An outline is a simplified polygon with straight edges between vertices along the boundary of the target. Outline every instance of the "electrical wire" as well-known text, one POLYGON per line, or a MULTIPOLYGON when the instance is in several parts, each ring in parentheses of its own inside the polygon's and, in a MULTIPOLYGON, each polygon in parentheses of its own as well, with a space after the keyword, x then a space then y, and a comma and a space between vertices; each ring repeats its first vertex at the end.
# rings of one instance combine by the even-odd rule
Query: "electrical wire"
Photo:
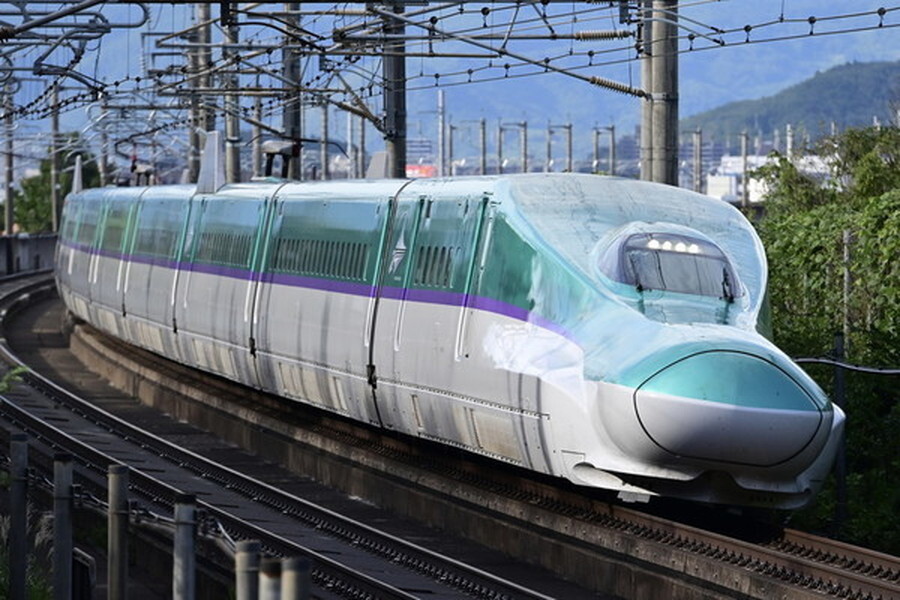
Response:
MULTIPOLYGON (((633 12, 620 24, 618 2, 553 4, 538 1, 532 2, 470 4, 457 2, 418 6, 402 14, 411 20, 406 29, 422 29, 406 39, 407 53, 419 56, 418 68, 409 72, 404 83, 408 91, 461 86, 545 75, 553 70, 571 73, 621 68, 630 86, 642 54, 636 42, 598 42, 583 45, 574 39, 576 32, 608 24, 612 31, 635 30, 639 16, 633 12), (454 56, 475 56, 460 38, 483 39, 482 61, 454 56), (527 39, 541 34, 546 38, 540 41, 527 39)), ((209 76, 263 77, 263 85, 273 89, 273 95, 264 102, 264 118, 274 117, 298 98, 278 83, 285 64, 274 48, 282 45, 285 37, 296 39, 303 63, 299 90, 319 102, 326 94, 348 103, 355 96, 377 103, 381 98, 384 18, 378 14, 359 15, 343 9, 346 3, 313 14, 266 13, 258 10, 236 10, 244 43, 264 49, 257 57, 242 64, 221 52, 206 65, 209 76), (352 88, 334 89, 339 74, 352 84, 352 88), (346 43, 354 37, 360 38, 358 50, 346 43), (334 32, 345 33, 344 42, 334 32), (303 26, 294 23, 295 16, 303 26)), ((722 27, 690 18, 690 9, 716 4, 726 6, 729 0, 698 0, 679 3, 682 26, 679 32, 679 54, 789 41, 804 38, 853 34, 900 27, 900 22, 891 22, 900 6, 799 17, 787 15, 784 0, 777 15, 739 26, 722 27)), ((164 86, 179 94, 191 94, 190 84, 198 74, 172 56, 168 66, 157 68, 152 76, 134 75, 99 84, 96 90, 67 90, 65 75, 54 76, 21 105, 14 106, 10 114, 19 119, 44 119, 55 111, 66 112, 97 103, 99 99, 126 99, 137 94, 150 94, 164 86), (53 87, 64 91, 56 105, 50 101, 53 87)), ((33 60, 39 46, 26 43, 0 55, 15 60, 33 60)), ((147 125, 144 135, 176 131, 186 125, 186 119, 173 119, 167 126, 147 125)), ((204 102, 213 113, 224 114, 224 109, 208 98, 204 102)), ((63 69, 74 73, 79 61, 77 56, 63 69)), ((172 29, 176 31, 176 9, 170 6, 172 29)), ((92 71, 98 79, 100 46, 92 71)), ((157 26, 163 18, 161 10, 152 19, 157 26)), ((249 106, 239 106, 239 112, 248 113, 249 106)))

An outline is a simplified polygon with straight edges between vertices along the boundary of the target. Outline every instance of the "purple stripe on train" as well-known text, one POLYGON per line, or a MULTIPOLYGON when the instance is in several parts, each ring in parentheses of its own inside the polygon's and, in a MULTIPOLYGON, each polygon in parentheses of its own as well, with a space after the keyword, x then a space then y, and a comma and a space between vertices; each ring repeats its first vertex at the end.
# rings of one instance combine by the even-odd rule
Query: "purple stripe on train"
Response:
MULTIPOLYGON (((179 262, 169 259, 134 255, 129 258, 137 263, 195 272, 244 280, 259 280, 266 283, 360 296, 371 298, 376 295, 376 287, 368 283, 336 280, 279 273, 259 273, 240 268, 185 262, 179 262)), ((557 323, 548 320, 538 314, 523 308, 496 299, 443 290, 437 290, 385 287, 382 291, 382 298, 457 307, 465 306, 472 309, 493 313, 533 324, 561 335, 569 339, 574 339, 569 331, 557 323)), ((117 253, 101 252, 104 257, 118 259, 123 256, 117 253)), ((84 246, 77 244, 68 244, 78 250, 85 251, 84 246)))

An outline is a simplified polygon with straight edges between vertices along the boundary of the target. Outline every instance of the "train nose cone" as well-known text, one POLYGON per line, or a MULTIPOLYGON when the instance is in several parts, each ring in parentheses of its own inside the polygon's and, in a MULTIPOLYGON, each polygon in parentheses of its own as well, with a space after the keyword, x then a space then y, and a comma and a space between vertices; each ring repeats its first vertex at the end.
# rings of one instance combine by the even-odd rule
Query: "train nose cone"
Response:
POLYGON ((651 440, 667 452, 682 457, 757 466, 772 466, 791 459, 812 442, 823 421, 824 401, 815 398, 786 372, 771 362, 746 353, 725 351, 713 351, 693 355, 664 368, 642 384, 635 393, 635 409, 641 425, 651 440))

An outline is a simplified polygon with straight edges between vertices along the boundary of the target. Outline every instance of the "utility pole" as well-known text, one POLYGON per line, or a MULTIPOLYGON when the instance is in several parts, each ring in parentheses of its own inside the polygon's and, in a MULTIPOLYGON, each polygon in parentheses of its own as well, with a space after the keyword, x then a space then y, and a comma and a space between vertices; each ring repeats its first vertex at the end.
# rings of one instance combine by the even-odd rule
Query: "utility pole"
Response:
POLYGON ((786 156, 788 160, 793 160, 793 148, 794 138, 792 124, 788 123, 785 128, 786 146, 786 156))
POLYGON ((641 0, 640 44, 641 48, 641 73, 642 87, 648 94, 641 102, 641 126, 640 149, 641 166, 640 179, 647 181, 652 181, 654 156, 653 147, 653 103, 652 98, 649 94, 653 89, 652 55, 655 50, 652 43, 652 8, 653 0, 641 0))
MULTIPOLYGON (((200 83, 199 78, 195 76, 202 69, 200 52, 197 47, 187 49, 189 72, 194 76, 190 78, 190 86, 193 90, 190 96, 189 116, 188 125, 189 129, 188 136, 188 182, 196 183, 199 175, 201 138, 199 132, 205 120, 201 117, 201 102, 198 90, 200 83)), ((191 31, 187 36, 190 42, 199 42, 201 36, 195 31, 191 31)), ((195 21, 200 19, 199 5, 195 5, 194 9, 195 21)))
POLYGON ((498 128, 497 132, 498 138, 497 144, 498 164, 497 174, 503 174, 503 128, 502 121, 498 121, 498 128))
POLYGON ((748 134, 746 130, 744 130, 741 135, 742 174, 741 187, 741 205, 745 210, 749 204, 748 155, 748 134))
POLYGON ((453 165, 454 157, 454 132, 456 128, 451 122, 448 127, 447 144, 447 164, 448 166, 446 175, 453 177, 454 173, 453 165))
MULTIPOLYGON (((11 88, 7 86, 5 97, 5 107, 6 111, 5 124, 5 146, 6 150, 5 165, 5 204, 4 208, 5 220, 5 229, 6 235, 12 235, 14 231, 15 220, 14 211, 13 184, 14 154, 14 140, 13 136, 14 130, 14 124, 12 112, 13 108, 13 101, 11 88)), ((11 252, 8 261, 9 263, 12 259, 11 252)), ((8 269, 8 273, 13 272, 8 269)))
POLYGON ((330 175, 329 170, 329 125, 328 104, 323 101, 321 109, 321 135, 319 147, 320 153, 320 174, 319 179, 324 180, 328 180, 330 175))
POLYGON ((54 84, 51 97, 52 108, 51 125, 51 147, 50 151, 51 165, 50 175, 51 197, 52 219, 52 231, 57 233, 59 229, 60 207, 60 190, 59 173, 60 169, 59 158, 59 115, 58 104, 59 100, 58 89, 58 85, 54 84))
POLYGON ((609 168, 609 175, 614 176, 616 175, 616 140, 615 125, 611 125, 605 128, 610 132, 609 168))
POLYGON ((445 154, 446 142, 445 138, 446 130, 445 97, 445 90, 438 90, 438 103, 437 107, 438 119, 438 134, 437 138, 438 142, 437 171, 438 176, 445 176, 447 163, 445 154))
POLYGON ((652 80, 650 89, 652 109, 652 181, 673 185, 678 185, 678 75, 677 0, 653 0, 652 7, 651 39, 651 60, 652 80))
MULTIPOLYGON (((201 74, 196 78, 200 88, 206 90, 211 88, 211 78, 209 72, 212 54, 211 45, 211 6, 207 3, 194 4, 197 18, 198 67, 201 74)), ((216 130, 216 117, 214 108, 209 105, 205 97, 202 101, 203 108, 202 115, 202 126, 204 132, 216 130)))
POLYGON ((692 133, 692 145, 693 155, 692 159, 693 173, 693 189, 695 192, 702 193, 702 131, 699 127, 692 133))
POLYGON ((240 153, 241 136, 240 132, 239 99, 237 93, 239 86, 239 77, 237 73, 237 55, 228 49, 228 44, 238 44, 238 27, 234 21, 226 24, 224 28, 225 47, 223 51, 226 63, 234 61, 231 68, 235 72, 227 74, 225 87, 234 93, 227 94, 224 99, 225 107, 225 180, 229 183, 239 182, 241 178, 240 153))
POLYGON ((573 151, 573 127, 571 123, 569 123, 563 126, 567 136, 566 151, 566 170, 570 173, 574 172, 573 151))
POLYGON ((109 159, 108 155, 109 151, 108 120, 109 116, 107 107, 108 97, 105 92, 101 92, 102 96, 101 106, 100 127, 100 158, 98 166, 101 187, 108 185, 110 176, 109 171, 109 159))
MULTIPOLYGON (((283 77, 295 86, 295 91, 285 104, 283 116, 283 127, 285 136, 294 142, 295 154, 289 164, 288 178, 301 181, 304 179, 302 146, 300 140, 303 136, 303 101, 300 82, 302 75, 299 55, 294 48, 296 41, 290 36, 285 36, 285 46, 282 51, 283 69, 283 77)), ((286 3, 283 8, 292 15, 289 18, 299 30, 300 22, 300 3, 286 3)))
POLYGON ((480 169, 480 175, 487 175, 487 134, 486 119, 482 117, 479 122, 480 136, 480 148, 481 152, 480 169))
POLYGON ((366 174, 367 168, 366 137, 366 129, 367 121, 365 117, 361 116, 360 121, 359 151, 358 158, 359 177, 364 178, 366 174))
POLYGON ((346 114, 347 118, 347 152, 348 160, 347 179, 352 179, 356 177, 358 156, 355 147, 354 116, 349 110, 346 114))
POLYGON ((522 173, 528 173, 528 134, 527 121, 524 121, 519 124, 521 128, 520 136, 521 142, 521 151, 522 173))
POLYGON ((553 130, 552 126, 548 123, 546 135, 546 155, 545 159, 544 172, 547 173, 551 172, 552 158, 552 140, 553 130))
MULTIPOLYGON (((402 20, 385 17, 384 32, 389 41, 384 44, 383 64, 385 124, 384 132, 385 146, 388 157, 390 176, 396 178, 406 178, 406 150, 407 128, 405 74, 405 43, 403 39, 405 24, 402 20)), ((403 5, 397 2, 391 10, 396 14, 403 14, 403 5)))
MULTIPOLYGON (((252 128, 252 137, 253 135, 251 160, 252 164, 251 171, 253 177, 258 177, 262 175, 262 128, 257 124, 254 124, 252 128)), ((262 98, 257 95, 254 99, 254 120, 258 123, 262 122, 262 98)))

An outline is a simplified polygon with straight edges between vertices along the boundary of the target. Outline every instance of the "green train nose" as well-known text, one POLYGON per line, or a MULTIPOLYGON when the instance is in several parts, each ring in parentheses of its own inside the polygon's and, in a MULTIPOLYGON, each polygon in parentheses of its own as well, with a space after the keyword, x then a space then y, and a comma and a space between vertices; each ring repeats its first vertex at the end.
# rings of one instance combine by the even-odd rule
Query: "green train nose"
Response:
POLYGON ((823 422, 826 403, 815 398, 784 370, 771 362, 747 353, 727 351, 712 351, 693 355, 669 365, 641 384, 634 395, 635 410, 641 425, 649 438, 657 445, 671 454, 683 457, 756 466, 771 466, 787 461, 805 449, 813 440, 823 422))

